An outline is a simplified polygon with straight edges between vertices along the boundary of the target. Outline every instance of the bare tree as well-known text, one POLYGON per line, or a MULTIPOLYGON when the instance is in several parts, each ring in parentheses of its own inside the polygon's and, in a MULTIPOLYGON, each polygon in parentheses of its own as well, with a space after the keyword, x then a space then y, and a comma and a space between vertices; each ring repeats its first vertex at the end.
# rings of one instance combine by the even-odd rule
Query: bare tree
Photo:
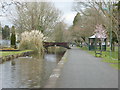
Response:
MULTIPOLYGON (((102 0, 102 2, 79 2, 75 3, 73 7, 75 11, 81 12, 83 15, 89 16, 91 15, 84 12, 86 8, 87 9, 90 8, 94 8, 98 14, 102 14, 101 13, 108 19, 111 19, 112 16, 112 20, 116 25, 117 23, 117 17, 115 16, 118 16, 114 14, 110 14, 110 10, 113 11, 111 10, 115 10, 116 7, 112 7, 111 9, 111 5, 112 6, 118 2, 105 2, 105 0, 102 0)), ((115 34, 117 29, 117 28, 113 30, 115 31, 115 34)), ((109 26, 105 25, 105 26, 109 28, 109 26)))
POLYGON ((55 7, 53 3, 49 2, 19 2, 12 0, 11 0, 8 2, 7 2, 3 0, 0 3, 2 15, 4 14, 5 16, 8 15, 9 15, 10 19, 12 22, 19 30, 21 32, 25 30, 29 30, 36 29, 40 30, 44 33, 47 33, 48 31, 53 29, 56 24, 59 20, 61 15, 61 12, 57 9, 55 7))
MULTIPOLYGON (((94 8, 94 9, 98 16, 99 18, 99 15, 102 15, 103 19, 105 22, 106 23, 101 23, 99 24, 104 24, 106 28, 106 31, 107 29, 110 37, 110 35, 111 31, 113 35, 112 36, 112 42, 111 40, 113 48, 111 48, 114 52, 114 42, 118 42, 118 32, 117 34, 118 30, 117 25, 118 24, 117 17, 117 12, 118 14, 117 9, 115 5, 117 2, 118 1, 114 2, 105 2, 105 0, 101 1, 103 2, 79 2, 75 3, 73 7, 74 7, 74 11, 75 10, 82 13, 84 15, 88 17, 92 15, 90 13, 89 15, 86 11, 85 13, 85 10, 90 8, 94 8), (112 32, 111 30, 112 28, 112 32)), ((102 19, 98 18, 95 20, 99 21, 102 19)))
POLYGON ((27 30, 31 30, 35 29, 39 30, 45 34, 48 35, 46 34, 50 33, 49 31, 53 29, 58 21, 59 21, 60 15, 60 11, 56 9, 52 3, 48 2, 25 2, 20 5, 16 5, 16 12, 12 14, 12 18, 11 19, 16 27, 21 31, 27 30), (13 16, 14 14, 14 18, 13 16))
POLYGON ((75 40, 78 41, 78 43, 82 42, 80 43, 85 42, 87 44, 88 44, 87 40, 88 42, 87 38, 94 34, 93 32, 94 32, 95 25, 103 23, 101 24, 105 24, 106 22, 106 21, 105 17, 101 14, 100 14, 93 8, 88 8, 84 10, 84 13, 87 15, 85 15, 80 12, 78 12, 80 13, 76 15, 73 22, 73 27, 72 31, 73 33, 73 37, 77 39, 75 40))
POLYGON ((66 41, 67 38, 66 33, 66 24, 62 21, 58 23, 57 23, 55 27, 55 31, 53 33, 55 43, 56 42, 62 42, 66 41))

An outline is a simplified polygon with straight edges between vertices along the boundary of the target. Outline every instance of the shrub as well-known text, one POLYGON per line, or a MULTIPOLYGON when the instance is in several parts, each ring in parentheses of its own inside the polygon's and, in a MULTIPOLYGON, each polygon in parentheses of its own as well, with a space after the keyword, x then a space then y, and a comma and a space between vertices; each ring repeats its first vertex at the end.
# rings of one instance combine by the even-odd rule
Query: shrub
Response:
POLYGON ((39 31, 37 30, 33 30, 30 32, 26 31, 21 34, 21 39, 19 47, 20 50, 31 49, 42 54, 44 49, 43 46, 44 35, 39 31))

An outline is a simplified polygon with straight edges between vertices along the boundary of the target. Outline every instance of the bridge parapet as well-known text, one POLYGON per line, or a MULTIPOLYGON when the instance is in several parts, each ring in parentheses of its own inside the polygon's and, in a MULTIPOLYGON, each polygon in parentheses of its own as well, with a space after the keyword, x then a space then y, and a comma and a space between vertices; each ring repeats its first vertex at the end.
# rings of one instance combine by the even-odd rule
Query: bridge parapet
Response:
POLYGON ((52 46, 58 46, 63 47, 69 49, 70 49, 69 44, 70 43, 64 42, 44 42, 44 47, 46 48, 52 46))

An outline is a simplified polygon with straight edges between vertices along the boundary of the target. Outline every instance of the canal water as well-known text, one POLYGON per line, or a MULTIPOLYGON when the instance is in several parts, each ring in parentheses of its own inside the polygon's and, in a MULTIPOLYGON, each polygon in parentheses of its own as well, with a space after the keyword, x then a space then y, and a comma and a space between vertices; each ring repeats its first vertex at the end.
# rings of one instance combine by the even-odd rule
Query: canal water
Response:
POLYGON ((61 58, 63 54, 63 51, 62 54, 45 54, 44 59, 40 58, 42 57, 38 55, 33 55, 25 57, 20 57, 16 59, 14 59, 15 63, 15 65, 11 65, 11 61, 8 61, 2 64, 0 64, 1 71, 0 74, 3 76, 0 79, 0 83, 2 80, 2 88, 42 88, 45 84, 51 74, 53 69, 54 69, 61 58))

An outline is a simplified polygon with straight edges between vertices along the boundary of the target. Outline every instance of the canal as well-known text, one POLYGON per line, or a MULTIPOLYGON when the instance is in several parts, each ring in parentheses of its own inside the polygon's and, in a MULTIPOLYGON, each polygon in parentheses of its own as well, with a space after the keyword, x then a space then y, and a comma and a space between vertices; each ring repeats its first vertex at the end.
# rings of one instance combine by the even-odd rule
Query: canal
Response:
POLYGON ((57 63, 58 63, 65 52, 65 51, 63 52, 58 53, 60 54, 57 53, 53 53, 45 54, 44 58, 41 58, 41 56, 35 54, 28 56, 24 57, 20 57, 16 59, 14 59, 15 63, 15 65, 11 65, 11 61, 8 61, 2 64, 0 64, 1 71, 0 74, 3 76, 0 78, 0 82, 2 82, 2 88, 40 88, 44 87, 45 84, 51 74, 53 69, 56 67, 57 63))

